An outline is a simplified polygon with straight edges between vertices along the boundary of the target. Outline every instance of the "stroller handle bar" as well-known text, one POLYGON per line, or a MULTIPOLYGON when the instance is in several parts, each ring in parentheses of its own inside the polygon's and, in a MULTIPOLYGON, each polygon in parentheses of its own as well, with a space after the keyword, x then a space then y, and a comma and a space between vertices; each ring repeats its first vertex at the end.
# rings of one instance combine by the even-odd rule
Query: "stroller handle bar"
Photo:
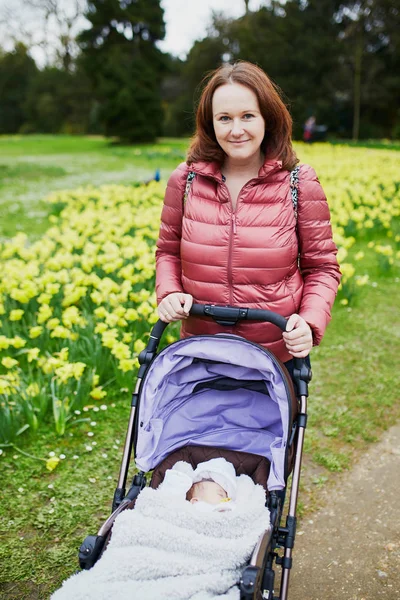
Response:
POLYGON ((236 324, 238 320, 250 320, 270 322, 278 327, 284 332, 286 329, 287 320, 280 315, 271 311, 267 310, 225 306, 193 304, 189 315, 198 316, 211 316, 215 321, 221 325, 232 326, 236 324))
MULTIPOLYGON (((284 332, 286 329, 287 319, 278 314, 268 310, 244 308, 240 307, 221 306, 206 304, 193 304, 189 312, 190 316, 208 316, 214 319, 218 324, 226 326, 234 326, 239 320, 249 320, 270 322, 278 327, 284 332)), ((166 328, 170 324, 158 319, 151 332, 149 341, 147 351, 154 352, 157 350, 158 344, 166 328)))
MULTIPOLYGON (((190 316, 208 316, 212 318, 219 324, 225 326, 234 326, 238 321, 243 320, 265 321, 273 324, 280 328, 282 332, 285 331, 287 322, 285 318, 278 314, 268 310, 244 308, 240 307, 220 306, 208 304, 193 304, 189 312, 190 316)), ((141 365, 148 364, 157 351, 160 340, 168 324, 162 320, 158 320, 151 331, 149 341, 145 350, 142 351, 139 356, 139 361, 141 365)))

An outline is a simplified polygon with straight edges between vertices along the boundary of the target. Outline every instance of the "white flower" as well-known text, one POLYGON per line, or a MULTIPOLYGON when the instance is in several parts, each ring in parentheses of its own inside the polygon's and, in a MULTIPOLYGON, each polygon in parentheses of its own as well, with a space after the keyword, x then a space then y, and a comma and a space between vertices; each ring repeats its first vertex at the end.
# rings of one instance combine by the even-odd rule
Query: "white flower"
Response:
POLYGON ((92 426, 96 426, 98 424, 94 421, 93 421, 89 424, 92 426))
POLYGON ((89 445, 85 446, 85 447, 87 451, 91 451, 93 450, 92 446, 89 445))
POLYGON ((107 410, 107 405, 104 405, 104 404, 100 406, 100 409, 104 411, 107 410))
POLYGON ((53 484, 49 484, 47 487, 50 489, 53 489, 54 485, 53 487, 53 484))
POLYGON ((18 490, 18 492, 23 493, 24 492, 24 488, 23 487, 19 487, 18 490))
POLYGON ((75 409, 74 414, 79 415, 81 414, 81 411, 80 410, 76 410, 75 409))
POLYGON ((86 434, 90 437, 91 437, 95 434, 94 433, 90 431, 86 434))
POLYGON ((108 456, 105 452, 104 454, 103 452, 102 457, 106 459, 108 456))
POLYGON ((49 452, 49 456, 52 457, 56 456, 55 455, 55 453, 56 452, 53 451, 49 452))
POLYGON ((63 454, 60 454, 59 458, 61 459, 65 459, 67 457, 63 454))

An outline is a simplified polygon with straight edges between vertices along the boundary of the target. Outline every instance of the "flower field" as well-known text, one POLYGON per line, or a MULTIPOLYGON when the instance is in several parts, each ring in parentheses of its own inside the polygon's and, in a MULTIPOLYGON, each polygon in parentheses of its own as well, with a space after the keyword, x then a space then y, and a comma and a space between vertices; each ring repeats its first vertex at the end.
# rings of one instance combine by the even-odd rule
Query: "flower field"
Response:
MULTIPOLYGON (((11 442, 26 431, 36 431, 43 421, 53 420, 56 432, 60 435, 82 419, 82 411, 89 406, 101 406, 122 390, 130 391, 138 363, 136 358, 144 346, 148 332, 157 319, 154 289, 154 254, 165 182, 145 185, 108 185, 57 192, 48 197, 52 212, 51 225, 41 239, 33 243, 22 233, 0 244, 0 264, 2 272, 0 287, 0 443, 11 442)), ((400 271, 400 181, 398 153, 319 144, 297 148, 302 162, 308 162, 316 169, 328 197, 343 276, 338 302, 344 309, 355 301, 363 286, 376 285, 370 276, 372 255, 375 272, 397 275, 400 271)))

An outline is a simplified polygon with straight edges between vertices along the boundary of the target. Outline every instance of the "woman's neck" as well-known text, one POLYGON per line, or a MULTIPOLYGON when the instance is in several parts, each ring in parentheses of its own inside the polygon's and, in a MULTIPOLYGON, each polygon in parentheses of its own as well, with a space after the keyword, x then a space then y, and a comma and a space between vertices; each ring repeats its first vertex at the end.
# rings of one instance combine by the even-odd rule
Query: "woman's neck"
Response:
POLYGON ((225 176, 227 176, 233 172, 237 176, 252 174, 252 176, 257 176, 261 167, 264 163, 264 155, 260 152, 259 154, 252 157, 248 160, 244 162, 240 161, 236 161, 227 156, 223 164, 222 170, 225 176))

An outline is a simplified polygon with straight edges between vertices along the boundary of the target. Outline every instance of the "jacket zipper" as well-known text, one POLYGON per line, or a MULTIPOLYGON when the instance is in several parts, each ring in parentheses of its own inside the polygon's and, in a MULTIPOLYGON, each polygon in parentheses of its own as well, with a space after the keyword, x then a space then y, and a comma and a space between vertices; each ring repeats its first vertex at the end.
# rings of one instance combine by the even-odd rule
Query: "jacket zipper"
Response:
POLYGON ((228 274, 229 296, 229 304, 232 305, 234 301, 233 298, 233 291, 232 262, 233 238, 237 231, 236 214, 236 210, 241 195, 243 191, 247 186, 251 182, 248 182, 243 186, 239 192, 236 203, 236 207, 233 211, 233 206, 232 199, 230 194, 229 189, 223 181, 222 185, 224 185, 226 189, 228 196, 230 204, 231 210, 231 224, 229 241, 228 256, 228 274))

